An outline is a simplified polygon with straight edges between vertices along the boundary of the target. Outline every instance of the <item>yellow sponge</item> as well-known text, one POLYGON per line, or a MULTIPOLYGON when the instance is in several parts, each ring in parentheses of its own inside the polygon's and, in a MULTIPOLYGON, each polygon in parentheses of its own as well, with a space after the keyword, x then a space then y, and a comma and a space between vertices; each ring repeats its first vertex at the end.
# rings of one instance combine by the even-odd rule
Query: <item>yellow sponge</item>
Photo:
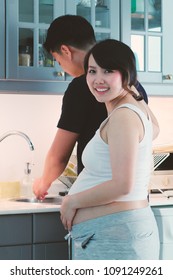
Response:
POLYGON ((15 198, 20 196, 20 183, 19 181, 15 181, 13 182, 0 182, 0 198, 15 198))
POLYGON ((71 162, 69 162, 67 166, 62 175, 65 176, 75 176, 76 178, 77 174, 75 169, 75 165, 71 162))

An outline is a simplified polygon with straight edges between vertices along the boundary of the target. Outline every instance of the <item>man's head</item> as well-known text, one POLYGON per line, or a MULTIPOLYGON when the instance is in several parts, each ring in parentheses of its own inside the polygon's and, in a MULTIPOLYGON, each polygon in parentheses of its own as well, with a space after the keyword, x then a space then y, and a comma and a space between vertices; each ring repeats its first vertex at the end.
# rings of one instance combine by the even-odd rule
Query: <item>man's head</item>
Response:
POLYGON ((90 23, 84 18, 80 16, 74 15, 64 15, 55 19, 51 24, 48 30, 46 40, 44 44, 45 49, 49 52, 58 52, 58 54, 61 50, 61 46, 64 45, 68 45, 74 47, 78 49, 87 51, 95 42, 95 36, 94 31, 90 23))
POLYGON ((96 43, 94 31, 90 23, 84 18, 80 16, 74 15, 65 15, 57 18, 52 22, 48 30, 46 40, 44 44, 44 48, 50 53, 51 53, 56 60, 61 66, 63 70, 73 76, 78 76, 84 73, 83 66, 83 62, 86 52, 96 43))

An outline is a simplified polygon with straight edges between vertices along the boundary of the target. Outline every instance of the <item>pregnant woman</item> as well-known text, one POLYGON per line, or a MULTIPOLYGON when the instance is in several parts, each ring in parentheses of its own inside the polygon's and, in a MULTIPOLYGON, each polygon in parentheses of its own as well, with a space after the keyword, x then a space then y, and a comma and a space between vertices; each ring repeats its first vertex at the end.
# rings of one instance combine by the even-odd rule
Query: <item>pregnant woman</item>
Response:
POLYGON ((148 191, 148 185, 151 171, 152 155, 152 142, 157 136, 159 132, 159 127, 156 119, 140 94, 136 91, 135 86, 137 79, 137 75, 134 55, 132 51, 128 46, 121 42, 116 40, 109 39, 98 43, 90 50, 85 59, 85 67, 87 83, 92 93, 98 102, 105 103, 107 109, 108 115, 107 119, 101 124, 95 135, 87 145, 83 153, 82 157, 84 168, 71 188, 69 193, 63 200, 61 208, 61 219, 65 228, 69 230, 72 240, 72 259, 91 260, 93 259, 98 260, 103 259, 126 260, 159 259, 159 242, 158 231, 155 219, 147 200, 148 191))

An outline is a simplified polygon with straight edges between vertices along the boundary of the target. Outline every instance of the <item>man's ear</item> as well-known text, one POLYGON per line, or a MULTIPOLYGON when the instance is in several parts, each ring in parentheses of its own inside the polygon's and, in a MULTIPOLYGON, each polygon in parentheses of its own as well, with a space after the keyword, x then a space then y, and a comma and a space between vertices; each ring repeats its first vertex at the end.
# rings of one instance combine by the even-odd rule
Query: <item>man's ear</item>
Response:
POLYGON ((63 55, 64 53, 64 55, 69 57, 70 59, 72 55, 72 53, 70 47, 66 45, 61 45, 61 51, 63 55))

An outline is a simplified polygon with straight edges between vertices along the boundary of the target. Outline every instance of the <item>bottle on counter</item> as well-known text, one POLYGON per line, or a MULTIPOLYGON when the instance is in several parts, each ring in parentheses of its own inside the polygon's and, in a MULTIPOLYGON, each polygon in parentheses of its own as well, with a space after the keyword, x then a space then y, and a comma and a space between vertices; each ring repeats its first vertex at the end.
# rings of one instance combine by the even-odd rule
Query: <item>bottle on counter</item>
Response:
POLYGON ((21 184, 21 196, 27 198, 33 198, 34 196, 34 194, 32 188, 33 183, 34 179, 32 176, 32 174, 31 163, 27 162, 26 163, 26 168, 24 170, 25 175, 24 176, 22 179, 21 184))

